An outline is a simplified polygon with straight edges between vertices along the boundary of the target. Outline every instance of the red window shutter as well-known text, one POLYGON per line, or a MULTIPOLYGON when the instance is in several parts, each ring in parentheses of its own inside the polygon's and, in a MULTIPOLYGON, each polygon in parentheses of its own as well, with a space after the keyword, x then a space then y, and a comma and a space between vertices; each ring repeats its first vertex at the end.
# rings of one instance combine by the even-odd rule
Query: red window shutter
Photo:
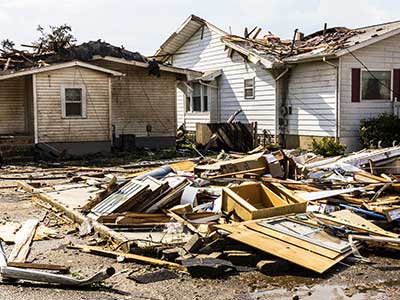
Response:
POLYGON ((393 72, 393 100, 398 99, 396 100, 400 102, 400 69, 394 69, 393 72))
POLYGON ((352 102, 360 102, 360 91, 361 69, 359 68, 355 68, 353 69, 352 70, 351 79, 352 84, 351 88, 352 94, 352 102))

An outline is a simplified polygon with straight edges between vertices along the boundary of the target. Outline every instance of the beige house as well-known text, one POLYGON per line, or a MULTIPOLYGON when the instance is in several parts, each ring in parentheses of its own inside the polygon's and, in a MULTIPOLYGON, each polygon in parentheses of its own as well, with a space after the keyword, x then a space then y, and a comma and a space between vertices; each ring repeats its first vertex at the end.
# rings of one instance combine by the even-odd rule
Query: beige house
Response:
POLYGON ((94 56, 91 60, 85 62, 77 60, 50 64, 45 66, 0 73, 0 140, 16 143, 46 144, 72 154, 82 154, 105 151, 110 151, 112 145, 117 146, 127 136, 129 141, 138 147, 162 148, 175 146, 176 118, 176 91, 177 81, 186 81, 187 77, 202 74, 188 70, 158 65, 158 76, 149 75, 149 63, 114 57, 94 56))

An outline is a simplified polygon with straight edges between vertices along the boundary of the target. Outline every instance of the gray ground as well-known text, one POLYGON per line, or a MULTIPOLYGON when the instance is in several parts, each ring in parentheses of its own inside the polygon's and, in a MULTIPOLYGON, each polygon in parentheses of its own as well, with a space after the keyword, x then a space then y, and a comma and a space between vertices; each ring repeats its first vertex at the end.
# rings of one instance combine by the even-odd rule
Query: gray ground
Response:
MULTIPOLYGON (((72 273, 82 275, 89 275, 106 266, 113 266, 120 273, 106 281, 104 286, 83 290, 64 289, 44 284, 30 284, 26 283, 12 284, 0 284, 0 300, 39 299, 66 299, 70 300, 87 299, 109 300, 114 299, 265 299, 291 299, 296 295, 301 299, 400 299, 400 262, 398 253, 379 250, 374 252, 364 251, 362 254, 370 258, 372 264, 351 263, 347 261, 352 266, 339 265, 328 272, 322 277, 305 271, 295 266, 290 266, 289 270, 275 270, 273 274, 268 276, 255 271, 238 274, 222 279, 215 280, 209 279, 194 279, 182 273, 178 279, 147 284, 138 284, 127 278, 127 274, 133 270, 151 269, 150 267, 131 263, 117 263, 115 259, 86 254, 66 247, 71 241, 75 243, 85 243, 74 233, 69 233, 71 226, 63 226, 58 229, 63 238, 40 241, 34 241, 29 259, 35 262, 44 263, 62 264, 71 266, 72 273)), ((33 204, 27 195, 10 189, 0 189, 0 221, 17 221, 22 222, 28 218, 34 216, 40 219, 45 217, 46 211, 33 204)), ((6 252, 10 251, 11 247, 7 245, 6 252)))

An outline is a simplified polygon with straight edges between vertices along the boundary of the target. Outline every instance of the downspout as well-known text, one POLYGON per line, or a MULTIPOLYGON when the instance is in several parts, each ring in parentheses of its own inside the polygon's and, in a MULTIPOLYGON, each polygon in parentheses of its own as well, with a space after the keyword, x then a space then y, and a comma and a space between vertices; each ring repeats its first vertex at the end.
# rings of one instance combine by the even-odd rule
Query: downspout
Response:
POLYGON ((33 105, 34 123, 34 143, 37 144, 38 144, 38 109, 37 97, 36 78, 36 74, 32 74, 32 85, 33 101, 33 105))
POLYGON ((276 93, 275 100, 275 139, 275 144, 277 144, 279 140, 278 135, 279 137, 280 131, 279 126, 280 112, 281 100, 280 102, 281 94, 280 89, 278 81, 284 77, 287 73, 289 70, 289 68, 287 68, 275 78, 275 88, 276 90, 275 95, 276 93), (279 98, 278 96, 279 94, 279 98))
MULTIPOLYGON (((323 62, 327 64, 336 69, 336 94, 335 113, 335 141, 339 141, 340 134, 339 129, 340 131, 340 103, 339 98, 340 94, 339 91, 340 89, 339 66, 331 62, 327 61, 325 55, 322 59, 323 62)), ((339 59, 339 65, 340 63, 340 57, 339 59)))

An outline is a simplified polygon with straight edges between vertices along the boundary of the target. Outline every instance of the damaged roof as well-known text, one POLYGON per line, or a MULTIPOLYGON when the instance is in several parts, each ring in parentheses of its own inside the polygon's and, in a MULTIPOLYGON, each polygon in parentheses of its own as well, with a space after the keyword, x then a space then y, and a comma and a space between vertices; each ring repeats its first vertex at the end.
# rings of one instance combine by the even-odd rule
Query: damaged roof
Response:
POLYGON ((272 61, 292 62, 296 62, 313 59, 326 56, 339 56, 389 37, 400 32, 400 21, 387 23, 353 29, 342 27, 335 27, 322 30, 316 32, 299 39, 295 39, 294 44, 292 40, 283 40, 276 36, 270 33, 261 38, 241 37, 233 35, 227 35, 221 38, 227 47, 238 46, 245 50, 246 54, 250 53, 260 57, 265 57, 272 61))
MULTIPOLYGON (((2 79, 16 76, 13 75, 30 74, 43 71, 53 66, 57 68, 64 66, 77 65, 86 66, 92 61, 101 59, 125 64, 129 64, 145 68, 148 68, 150 64, 154 64, 152 60, 142 55, 138 52, 133 52, 120 47, 114 46, 108 43, 99 40, 97 41, 91 41, 74 46, 64 48, 60 48, 56 51, 35 51, 31 52, 14 49, 8 50, 0 50, 0 76, 2 79)), ((200 76, 201 73, 187 69, 177 68, 160 64, 158 64, 158 68, 163 71, 192 76, 200 76)), ((113 71, 107 69, 108 73, 113 73, 113 71)))

